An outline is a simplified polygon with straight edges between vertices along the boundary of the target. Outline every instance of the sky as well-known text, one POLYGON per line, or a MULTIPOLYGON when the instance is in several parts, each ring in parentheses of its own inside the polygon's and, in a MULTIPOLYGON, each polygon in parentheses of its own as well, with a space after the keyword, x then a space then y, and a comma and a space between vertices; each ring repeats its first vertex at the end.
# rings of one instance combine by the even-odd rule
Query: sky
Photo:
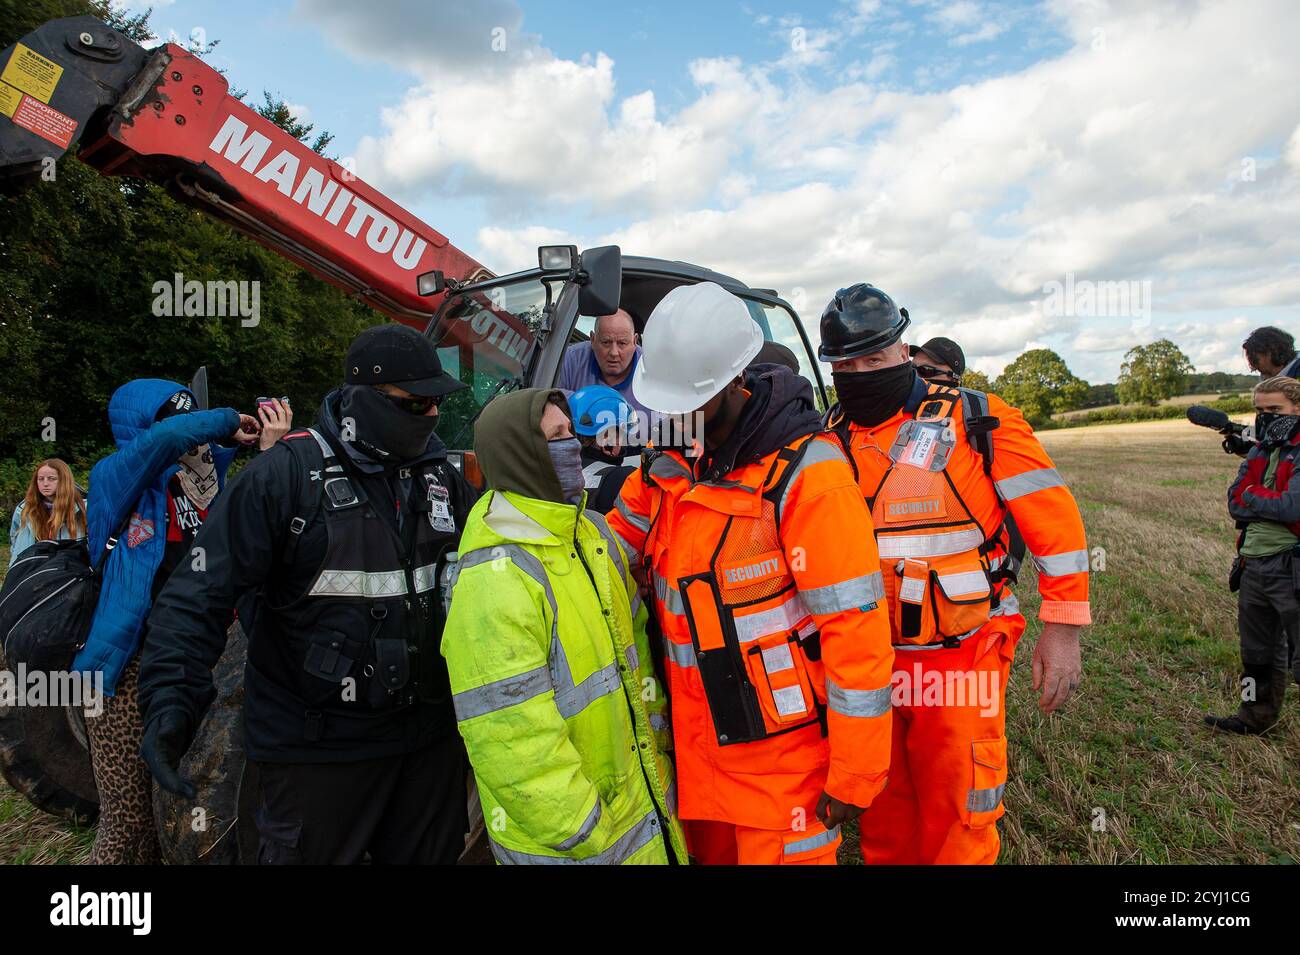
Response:
POLYGON ((911 342, 944 333, 962 343, 971 366, 994 375, 1026 348, 1050 347, 1089 382, 1115 381, 1126 350, 1166 336, 1202 371, 1247 372, 1239 345, 1251 328, 1274 323, 1300 336, 1300 7, 1294 0, 1047 0, 1037 3, 996 0, 682 0, 609 4, 571 0, 179 0, 130 3, 132 11, 152 6, 155 33, 220 41, 207 60, 255 97, 270 89, 335 139, 328 150, 498 274, 533 266, 538 244, 620 245, 626 253, 689 261, 780 292, 799 312, 816 343, 818 316, 837 288, 866 280, 886 291, 912 314, 911 342))

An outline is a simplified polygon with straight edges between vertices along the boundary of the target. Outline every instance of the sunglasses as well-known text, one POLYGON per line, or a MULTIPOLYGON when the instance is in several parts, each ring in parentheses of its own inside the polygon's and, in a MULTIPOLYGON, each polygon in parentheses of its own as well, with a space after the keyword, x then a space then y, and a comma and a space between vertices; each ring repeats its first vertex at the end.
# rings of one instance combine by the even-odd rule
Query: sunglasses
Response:
POLYGON ((935 378, 950 378, 954 380, 959 380, 959 376, 947 369, 942 369, 929 365, 917 365, 915 368, 917 374, 921 377, 928 380, 935 378))
POLYGON ((433 396, 402 396, 389 394, 375 388, 378 393, 398 408, 412 415, 421 416, 427 415, 430 410, 441 405, 445 395, 433 396))

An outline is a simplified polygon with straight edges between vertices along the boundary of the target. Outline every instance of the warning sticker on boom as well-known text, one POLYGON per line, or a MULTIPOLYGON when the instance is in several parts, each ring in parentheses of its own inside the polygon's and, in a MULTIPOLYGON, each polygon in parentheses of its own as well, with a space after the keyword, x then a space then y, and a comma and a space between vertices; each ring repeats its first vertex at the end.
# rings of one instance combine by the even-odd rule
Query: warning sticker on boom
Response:
POLYGON ((78 124, 76 120, 45 104, 34 99, 30 96, 24 95, 13 115, 13 122, 63 149, 67 149, 78 124))
POLYGON ((63 67, 18 42, 8 63, 0 75, 1 80, 44 102, 48 103, 62 75, 63 67))
POLYGON ((5 83, 0 82, 0 113, 12 117, 24 94, 5 83))

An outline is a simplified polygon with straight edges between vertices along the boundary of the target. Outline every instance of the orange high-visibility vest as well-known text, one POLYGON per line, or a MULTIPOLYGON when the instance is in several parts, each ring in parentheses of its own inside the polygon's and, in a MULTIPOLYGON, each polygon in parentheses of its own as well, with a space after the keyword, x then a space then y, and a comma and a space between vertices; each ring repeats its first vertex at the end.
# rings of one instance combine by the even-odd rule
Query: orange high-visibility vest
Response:
POLYGON ((1088 596, 1088 553, 1082 520, 1073 497, 1022 415, 995 396, 987 395, 993 451, 986 459, 970 439, 962 396, 957 389, 932 383, 914 415, 903 411, 873 429, 862 428, 832 411, 831 424, 852 455, 860 487, 874 517, 882 575, 890 607, 894 643, 903 650, 954 645, 980 632, 997 616, 1018 614, 1001 528, 1009 508, 1038 566, 1042 620, 1076 624, 1090 623, 1088 596))
POLYGON ((714 482, 697 481, 685 457, 674 451, 647 454, 641 470, 630 475, 608 524, 647 568, 653 583, 656 613, 663 635, 678 767, 679 811, 683 819, 706 819, 765 829, 784 829, 801 822, 823 789, 843 801, 865 807, 883 786, 889 757, 892 650, 869 512, 860 499, 849 465, 833 435, 807 436, 714 482))

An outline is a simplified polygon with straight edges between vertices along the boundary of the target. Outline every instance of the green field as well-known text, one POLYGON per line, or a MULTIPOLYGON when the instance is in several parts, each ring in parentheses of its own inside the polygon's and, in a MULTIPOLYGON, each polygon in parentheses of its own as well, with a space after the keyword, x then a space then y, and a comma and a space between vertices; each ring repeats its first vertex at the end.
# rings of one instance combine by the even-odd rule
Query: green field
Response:
MULTIPOLYGON (((1045 432, 1043 440, 1081 503, 1092 547, 1105 549, 1105 570, 1092 575, 1094 624, 1084 632, 1084 684, 1065 709, 1048 718, 1037 711, 1030 672, 1037 600, 1031 574, 1018 588, 1031 626, 1021 642, 1009 692, 1008 734, 1011 742, 1011 778, 1006 791, 1002 862, 1022 863, 1288 863, 1300 860, 1300 692, 1289 688, 1285 720, 1269 739, 1214 735, 1201 725, 1201 713, 1235 709, 1237 667, 1235 604, 1225 585, 1234 534, 1223 501, 1237 462, 1220 452, 1216 436, 1179 420, 1045 432), (1105 816, 1104 830, 1093 829, 1100 810, 1105 816)), ((83 862, 92 836, 44 816, 0 784, 0 862, 83 862)), ((841 853, 841 862, 860 862, 851 835, 841 853)))

